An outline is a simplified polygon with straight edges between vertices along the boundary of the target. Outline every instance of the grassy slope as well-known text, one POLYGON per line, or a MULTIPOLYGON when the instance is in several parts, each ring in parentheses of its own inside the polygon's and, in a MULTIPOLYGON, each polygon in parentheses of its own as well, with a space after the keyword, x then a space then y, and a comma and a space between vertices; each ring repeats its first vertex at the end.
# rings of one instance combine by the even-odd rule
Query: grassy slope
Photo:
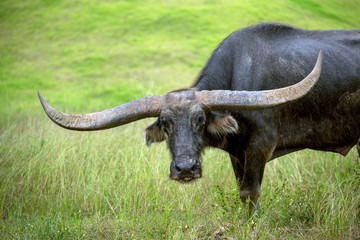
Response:
POLYGON ((51 96, 51 103, 61 107, 70 106, 76 110, 91 109, 99 109, 116 105, 147 94, 160 93, 176 88, 189 86, 212 51, 221 40, 234 30, 264 21, 284 22, 292 25, 310 29, 357 28, 360 24, 358 16, 360 9, 356 1, 327 1, 326 5, 315 1, 279 1, 275 2, 263 1, 212 1, 165 1, 157 3, 159 1, 101 1, 37 1, 2 1, 0 6, 0 45, 1 57, 0 80, 0 107, 2 115, 8 115, 15 111, 30 112, 39 111, 35 91, 42 90, 45 96, 51 96))
POLYGON ((262 198, 264 213, 256 222, 255 226, 244 220, 238 200, 230 162, 225 154, 212 150, 206 153, 204 161, 204 179, 192 185, 180 185, 167 179, 169 159, 164 143, 148 150, 142 143, 142 131, 151 120, 147 120, 109 131, 94 133, 82 133, 63 131, 46 119, 38 103, 36 91, 40 89, 50 103, 63 110, 81 112, 109 108, 149 94, 161 94, 172 89, 189 86, 217 44, 233 30, 263 21, 281 22, 308 29, 325 29, 336 28, 351 29, 360 27, 360 5, 355 1, 299 1, 120 1, 5 1, 0 2, 0 142, 0 230, 6 237, 17 238, 134 238, 169 238, 182 239, 207 237, 222 227, 226 230, 225 236, 235 238, 247 236, 254 238, 355 238, 360 232, 359 193, 360 164, 354 150, 345 158, 334 154, 305 151, 287 156, 268 164, 264 181, 262 198))

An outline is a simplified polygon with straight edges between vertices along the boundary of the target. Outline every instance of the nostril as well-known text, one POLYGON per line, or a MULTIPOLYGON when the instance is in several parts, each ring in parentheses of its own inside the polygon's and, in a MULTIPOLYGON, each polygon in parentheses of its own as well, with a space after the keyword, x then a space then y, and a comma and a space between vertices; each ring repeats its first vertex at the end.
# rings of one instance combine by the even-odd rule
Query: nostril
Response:
POLYGON ((176 164, 175 165, 175 169, 179 174, 181 172, 181 168, 176 164))
POLYGON ((197 164, 193 164, 195 165, 191 168, 191 171, 192 173, 196 171, 197 164))

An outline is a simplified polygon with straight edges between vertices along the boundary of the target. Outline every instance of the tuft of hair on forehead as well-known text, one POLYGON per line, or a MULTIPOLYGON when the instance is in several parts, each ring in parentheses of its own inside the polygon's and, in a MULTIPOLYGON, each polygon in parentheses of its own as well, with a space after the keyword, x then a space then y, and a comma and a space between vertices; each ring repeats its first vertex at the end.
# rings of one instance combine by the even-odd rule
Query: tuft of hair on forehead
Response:
POLYGON ((201 110, 201 105, 198 101, 195 96, 195 93, 196 89, 191 88, 189 89, 182 89, 173 91, 166 93, 162 103, 162 113, 167 114, 171 114, 182 115, 186 112, 192 113, 201 110))

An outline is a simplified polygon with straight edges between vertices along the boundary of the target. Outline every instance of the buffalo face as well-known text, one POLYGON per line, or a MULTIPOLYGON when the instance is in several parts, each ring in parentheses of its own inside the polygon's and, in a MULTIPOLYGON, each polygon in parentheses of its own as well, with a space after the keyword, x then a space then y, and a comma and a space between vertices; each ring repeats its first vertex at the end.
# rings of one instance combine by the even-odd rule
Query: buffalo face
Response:
POLYGON ((210 112, 206 113, 203 108, 202 104, 195 98, 194 92, 190 91, 169 92, 165 97, 164 104, 160 116, 157 121, 148 127, 145 131, 145 140, 147 145, 167 139, 167 143, 172 157, 172 161, 170 165, 170 177, 171 179, 186 183, 196 180, 202 176, 202 171, 200 159, 201 154, 207 143, 206 136, 211 135, 218 137, 237 132, 238 128, 236 120, 228 114, 214 114, 210 112))

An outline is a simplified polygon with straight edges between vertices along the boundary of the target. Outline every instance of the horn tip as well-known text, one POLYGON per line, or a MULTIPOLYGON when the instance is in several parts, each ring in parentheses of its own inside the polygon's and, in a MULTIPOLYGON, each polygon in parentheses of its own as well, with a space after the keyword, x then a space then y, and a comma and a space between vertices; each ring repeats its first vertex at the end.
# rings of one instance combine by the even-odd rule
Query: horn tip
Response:
POLYGON ((49 105, 40 92, 39 90, 38 92, 38 96, 41 104, 45 111, 46 113, 49 107, 49 105))
POLYGON ((38 96, 40 100, 44 98, 43 97, 41 93, 40 92, 39 90, 38 92, 38 96))

